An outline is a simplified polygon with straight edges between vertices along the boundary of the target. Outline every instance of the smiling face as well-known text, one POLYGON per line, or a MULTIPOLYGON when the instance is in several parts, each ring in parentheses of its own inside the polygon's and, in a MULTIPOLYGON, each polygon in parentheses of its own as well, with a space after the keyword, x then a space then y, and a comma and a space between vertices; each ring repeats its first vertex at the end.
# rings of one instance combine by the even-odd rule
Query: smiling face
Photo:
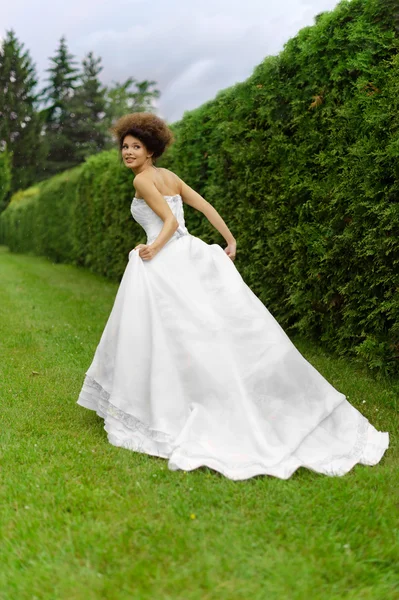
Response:
POLYGON ((139 172, 152 165, 152 154, 140 140, 129 134, 124 137, 121 151, 124 162, 127 167, 132 169, 136 174, 139 172))

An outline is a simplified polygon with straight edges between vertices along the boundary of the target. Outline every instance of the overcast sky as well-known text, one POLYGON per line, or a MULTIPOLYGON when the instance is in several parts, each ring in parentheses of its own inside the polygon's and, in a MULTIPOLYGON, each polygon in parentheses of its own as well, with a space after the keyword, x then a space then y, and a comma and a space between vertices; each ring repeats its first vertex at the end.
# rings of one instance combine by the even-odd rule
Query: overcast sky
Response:
POLYGON ((336 0, 114 0, 0 0, 0 38, 9 29, 14 29, 18 38, 30 52, 38 71, 40 88, 44 86, 50 56, 54 55, 62 35, 66 36, 69 51, 80 61, 90 50, 102 58, 103 70, 100 78, 105 85, 115 81, 123 82, 129 75, 140 81, 146 79, 155 80, 161 93, 158 103, 158 114, 171 123, 179 119, 185 111, 195 108, 215 96, 218 91, 246 79, 265 57, 279 52, 287 40, 295 35, 302 27, 313 24, 314 16, 337 5, 336 0))

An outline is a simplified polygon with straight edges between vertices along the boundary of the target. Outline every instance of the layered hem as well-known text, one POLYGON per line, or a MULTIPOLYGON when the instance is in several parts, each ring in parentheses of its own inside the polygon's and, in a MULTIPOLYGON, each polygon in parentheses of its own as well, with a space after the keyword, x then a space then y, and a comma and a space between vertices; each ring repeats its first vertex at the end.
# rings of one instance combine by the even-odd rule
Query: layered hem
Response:
POLYGON ((91 376, 86 374, 77 403, 81 406, 94 411, 104 420, 104 428, 107 433, 108 440, 112 445, 133 451, 167 459, 169 469, 190 471, 204 466, 212 469, 232 480, 243 480, 260 475, 268 475, 287 480, 298 468, 303 467, 328 476, 343 476, 357 464, 374 465, 380 461, 389 445, 389 434, 385 432, 378 432, 360 412, 354 441, 347 453, 341 453, 322 460, 303 460, 299 458, 303 441, 294 452, 275 465, 266 465, 258 460, 241 461, 230 464, 214 456, 202 455, 200 446, 194 452, 188 443, 178 444, 178 435, 175 439, 169 434, 152 428, 134 416, 123 411, 110 402, 111 394, 91 376))

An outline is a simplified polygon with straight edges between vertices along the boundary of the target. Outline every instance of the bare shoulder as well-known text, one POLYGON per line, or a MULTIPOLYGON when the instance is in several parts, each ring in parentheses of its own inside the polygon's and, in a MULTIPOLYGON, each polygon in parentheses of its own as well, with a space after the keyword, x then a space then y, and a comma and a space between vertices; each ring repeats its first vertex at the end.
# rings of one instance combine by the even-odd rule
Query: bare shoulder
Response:
POLYGON ((168 187, 173 188, 178 188, 178 193, 182 192, 181 191, 181 181, 179 177, 172 171, 168 169, 164 168, 157 168, 160 173, 162 176, 163 180, 167 185, 168 187))
POLYGON ((135 176, 133 180, 133 187, 135 188, 135 192, 141 194, 142 192, 142 188, 148 188, 148 185, 152 186, 151 185, 151 184, 155 187, 154 181, 152 177, 145 171, 144 171, 136 175, 135 175, 135 176))
POLYGON ((165 174, 171 174, 171 175, 176 177, 175 173, 172 171, 166 168, 161 167, 157 167, 157 170, 165 174))
POLYGON ((139 182, 150 180, 151 181, 153 180, 151 176, 147 171, 144 171, 134 176, 133 184, 134 186, 136 182, 140 183, 139 182))

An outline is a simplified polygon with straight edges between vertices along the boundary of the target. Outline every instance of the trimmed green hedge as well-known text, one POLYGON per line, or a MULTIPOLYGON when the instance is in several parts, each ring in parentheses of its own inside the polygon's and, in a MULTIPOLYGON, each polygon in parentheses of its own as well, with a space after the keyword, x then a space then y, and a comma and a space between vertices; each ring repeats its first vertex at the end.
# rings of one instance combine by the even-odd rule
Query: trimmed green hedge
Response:
POLYGON ((128 170, 120 165, 117 150, 101 153, 88 159, 84 164, 55 176, 29 189, 15 193, 8 208, 0 217, 0 241, 8 245, 13 252, 31 252, 46 256, 55 262, 65 262, 86 267, 93 271, 114 279, 119 279, 126 265, 128 254, 138 239, 145 242, 145 235, 141 227, 133 221, 129 208, 134 192, 131 174, 128 170))
MULTIPOLYGON (((331 350, 357 357, 380 373, 399 374, 399 70, 397 5, 389 0, 356 0, 341 2, 333 12, 320 14, 315 25, 301 30, 278 56, 265 58, 248 80, 220 92, 215 99, 188 113, 173 126, 177 141, 161 161, 194 187, 216 207, 238 240, 237 266, 249 286, 257 294, 289 334, 297 332, 323 343, 331 350)), ((115 279, 122 275, 130 248, 146 238, 140 227, 132 221, 129 210, 133 191, 130 172, 119 165, 116 151, 95 156, 78 169, 40 186, 40 193, 24 207, 13 202, 0 218, 0 239, 16 251, 34 250, 58 260, 80 264, 115 279)), ((202 216, 186 207, 188 230, 210 243, 223 241, 202 216)))

